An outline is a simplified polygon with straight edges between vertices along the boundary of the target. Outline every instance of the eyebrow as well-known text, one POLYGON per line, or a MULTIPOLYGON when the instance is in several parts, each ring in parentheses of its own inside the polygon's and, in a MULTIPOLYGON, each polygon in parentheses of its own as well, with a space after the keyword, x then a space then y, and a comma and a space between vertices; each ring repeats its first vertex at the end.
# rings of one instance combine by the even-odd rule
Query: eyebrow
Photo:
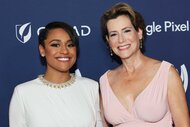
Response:
POLYGON ((127 28, 133 28, 131 26, 129 27, 125 27, 121 30, 129 29, 127 28))
MULTIPOLYGON (((50 43, 54 41, 61 42, 62 42, 62 41, 58 39, 54 39, 49 42, 50 43)), ((65 42, 65 43, 72 42, 72 40, 70 39, 66 41, 65 42)))
MULTIPOLYGON (((133 28, 131 26, 129 27, 125 27, 121 29, 122 31, 129 28, 133 28)), ((108 33, 116 32, 118 31, 111 31, 108 33)))
POLYGON ((58 39, 54 39, 48 42, 50 43, 54 41, 56 41, 60 42, 62 41, 58 39))

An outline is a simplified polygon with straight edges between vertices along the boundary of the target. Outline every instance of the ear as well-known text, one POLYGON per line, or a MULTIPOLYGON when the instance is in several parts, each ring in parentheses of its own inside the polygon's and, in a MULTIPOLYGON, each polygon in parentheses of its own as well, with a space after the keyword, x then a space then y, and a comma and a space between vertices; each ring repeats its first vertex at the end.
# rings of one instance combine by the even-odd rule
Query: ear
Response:
POLYGON ((107 35, 106 36, 106 41, 109 42, 109 39, 107 35))
POLYGON ((139 28, 138 30, 138 34, 139 40, 143 39, 143 33, 142 29, 139 28))
POLYGON ((44 57, 45 55, 45 50, 43 46, 41 45, 39 45, 39 51, 41 56, 44 57))
POLYGON ((108 46, 109 44, 109 38, 107 34, 106 36, 106 42, 108 46))

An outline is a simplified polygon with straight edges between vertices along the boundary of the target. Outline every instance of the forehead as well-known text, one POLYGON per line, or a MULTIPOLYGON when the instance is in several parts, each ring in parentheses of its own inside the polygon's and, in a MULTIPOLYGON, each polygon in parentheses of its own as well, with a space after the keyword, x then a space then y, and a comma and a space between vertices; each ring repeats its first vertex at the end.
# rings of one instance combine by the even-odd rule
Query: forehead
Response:
POLYGON ((112 19, 107 22, 107 27, 108 31, 117 30, 118 29, 122 29, 126 27, 132 27, 133 26, 129 17, 125 15, 120 15, 122 16, 118 16, 117 18, 112 19))
POLYGON ((56 29, 49 30, 47 37, 47 41, 49 39, 70 39, 70 36, 69 35, 64 29, 60 28, 54 28, 56 29))

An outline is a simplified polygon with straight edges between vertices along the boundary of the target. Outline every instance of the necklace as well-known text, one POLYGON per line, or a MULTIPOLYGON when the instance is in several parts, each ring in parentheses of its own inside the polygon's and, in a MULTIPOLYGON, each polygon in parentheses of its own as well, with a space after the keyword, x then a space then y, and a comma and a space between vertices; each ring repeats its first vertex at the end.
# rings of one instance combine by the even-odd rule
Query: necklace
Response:
POLYGON ((73 84, 74 83, 76 78, 74 74, 71 74, 71 78, 67 81, 62 83, 55 83, 48 81, 44 78, 44 75, 39 75, 38 77, 41 82, 45 85, 46 85, 52 88, 65 88, 73 84))

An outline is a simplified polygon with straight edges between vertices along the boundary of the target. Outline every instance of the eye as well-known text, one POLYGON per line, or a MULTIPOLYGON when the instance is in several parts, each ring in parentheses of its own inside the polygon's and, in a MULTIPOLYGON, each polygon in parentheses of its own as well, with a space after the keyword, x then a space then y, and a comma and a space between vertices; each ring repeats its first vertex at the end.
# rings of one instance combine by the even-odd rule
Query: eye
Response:
POLYGON ((54 43, 53 43, 49 46, 56 47, 60 47, 60 44, 54 43))
POLYGON ((70 47, 74 47, 77 46, 73 43, 70 43, 66 46, 70 47))
POLYGON ((71 48, 76 46, 70 39, 66 44, 67 47, 71 48))
POLYGON ((112 37, 116 36, 118 34, 114 33, 110 33, 109 36, 112 37))
POLYGON ((57 39, 50 41, 50 46, 53 47, 60 47, 60 40, 55 40, 57 39))
POLYGON ((123 31, 125 32, 123 33, 127 33, 131 31, 130 29, 127 29, 123 31))

